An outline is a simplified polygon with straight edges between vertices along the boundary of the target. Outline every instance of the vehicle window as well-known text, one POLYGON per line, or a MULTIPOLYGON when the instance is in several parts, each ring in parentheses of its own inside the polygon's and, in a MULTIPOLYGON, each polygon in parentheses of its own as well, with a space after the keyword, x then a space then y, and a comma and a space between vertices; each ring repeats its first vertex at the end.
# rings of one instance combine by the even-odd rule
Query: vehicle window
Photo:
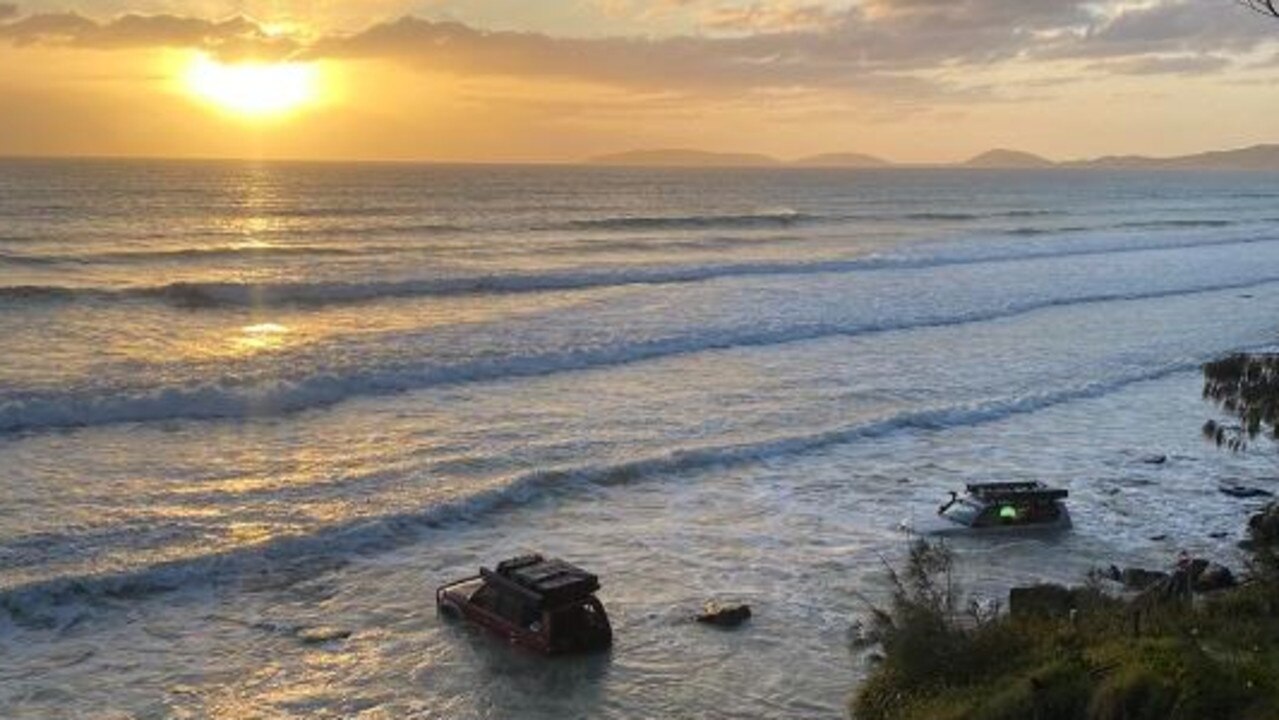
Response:
POLYGON ((540 621, 541 612, 537 605, 518 595, 499 591, 490 586, 486 586, 482 591, 477 593, 473 599, 474 603, 491 611, 513 624, 528 627, 540 621))
POLYGON ((450 592, 454 593, 475 603, 475 597, 478 591, 484 587, 484 582, 479 578, 474 579, 461 582, 454 585, 449 588, 450 592))
POLYGON ((570 605, 556 610, 552 617, 552 623, 557 633, 575 634, 596 629, 604 626, 606 622, 602 609, 598 606, 597 601, 588 600, 581 603, 570 605))
POLYGON ((970 526, 974 525, 981 512, 982 508, 966 500, 960 500, 955 502, 948 507, 943 514, 947 518, 959 523, 970 526))
POLYGON ((491 611, 497 611, 497 593, 492 587, 486 584, 482 584, 471 597, 470 601, 478 607, 491 611))

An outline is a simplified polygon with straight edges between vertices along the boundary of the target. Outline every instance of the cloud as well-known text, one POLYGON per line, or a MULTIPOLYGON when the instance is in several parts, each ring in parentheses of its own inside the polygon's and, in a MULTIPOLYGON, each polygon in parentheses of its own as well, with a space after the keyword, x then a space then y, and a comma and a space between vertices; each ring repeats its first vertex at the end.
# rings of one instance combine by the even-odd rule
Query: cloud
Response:
POLYGON ((217 21, 163 14, 159 15, 126 14, 105 22, 99 22, 75 13, 45 13, 29 15, 18 20, 0 25, 0 40, 6 40, 15 45, 61 45, 86 48, 109 49, 158 47, 185 47, 203 49, 225 57, 282 57, 298 49, 297 44, 288 38, 270 36, 254 21, 241 17, 217 21))
POLYGON ((804 30, 820 30, 829 29, 839 24, 844 15, 820 4, 799 5, 788 3, 756 3, 745 6, 718 5, 707 10, 700 17, 701 24, 707 29, 748 32, 792 32, 804 30))
POLYGON ((1211 3, 1204 0, 1166 0, 1160 3, 1123 10, 1062 51, 1073 56, 1124 56, 1179 52, 1186 53, 1209 52, 1247 52, 1266 42, 1279 38, 1275 25, 1249 12, 1240 6, 1227 3, 1211 3))
POLYGON ((400 59, 417 65, 475 75, 546 76, 650 88, 672 85, 763 85, 804 80, 808 71, 778 49, 754 39, 724 40, 684 37, 659 39, 631 38, 582 39, 552 37, 536 33, 481 31, 456 22, 439 22, 406 16, 394 22, 377 25, 354 35, 324 39, 310 48, 309 54, 320 57, 379 57, 400 59))
POLYGON ((1146 55, 1107 61, 1091 65, 1090 69, 1118 75, 1154 75, 1163 74, 1186 75, 1201 75, 1216 72, 1234 65, 1229 58, 1217 55, 1191 54, 1193 55, 1159 56, 1146 55))
POLYGON ((755 0, 748 4, 730 4, 725 0, 652 0, 668 6, 704 6, 707 35, 574 38, 532 32, 488 31, 460 23, 407 16, 357 31, 303 39, 272 35, 244 16, 218 21, 172 15, 126 15, 99 21, 74 13, 34 14, 0 23, 0 39, 17 45, 47 44, 104 49, 157 46, 193 47, 227 56, 249 55, 391 59, 417 67, 461 75, 567 79, 638 90, 738 92, 785 88, 834 89, 919 98, 938 98, 966 93, 1001 94, 999 87, 981 85, 977 73, 1004 65, 1089 61, 1085 68, 1102 74, 1209 73, 1230 67, 1230 59, 1279 39, 1274 27, 1242 9, 1217 0, 1157 0, 1138 7, 1112 0, 863 0, 862 4, 840 7, 809 0, 755 0))
POLYGON ((996 26, 1016 30, 1031 28, 1058 27, 1066 23, 1085 22, 1094 14, 1089 10, 1100 3, 1083 0, 953 0, 949 2, 934 0, 868 0, 863 5, 872 17, 892 18, 897 21, 909 20, 918 26, 985 27, 996 26))
POLYGON ((15 4, 7 3, 0 3, 0 20, 2 20, 16 16, 18 13, 18 9, 15 4))

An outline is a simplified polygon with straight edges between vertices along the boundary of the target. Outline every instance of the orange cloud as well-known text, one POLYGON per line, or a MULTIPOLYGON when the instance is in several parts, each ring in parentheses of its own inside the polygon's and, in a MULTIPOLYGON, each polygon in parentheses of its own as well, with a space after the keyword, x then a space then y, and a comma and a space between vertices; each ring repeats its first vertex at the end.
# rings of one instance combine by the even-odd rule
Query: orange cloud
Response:
POLYGON ((272 36, 258 24, 244 17, 235 17, 220 21, 170 15, 148 15, 126 14, 104 22, 99 22, 76 13, 47 13, 30 15, 6 24, 0 24, 0 38, 16 45, 61 45, 86 48, 109 49, 165 47, 180 47, 201 49, 222 56, 281 57, 298 50, 297 44, 289 38, 272 36))
POLYGON ((719 5, 708 10, 700 16, 702 24, 709 29, 750 32, 792 32, 804 30, 821 30, 836 27, 843 19, 846 13, 834 11, 825 5, 817 4, 801 5, 789 2, 776 3, 756 3, 745 6, 719 5))
MULTIPOLYGON (((190 47, 224 56, 390 58, 415 67, 460 75, 559 78, 644 90, 724 92, 788 88, 831 89, 935 99, 981 91, 972 75, 950 72, 957 68, 990 69, 1004 66, 1108 58, 1114 62, 1089 66, 1100 75, 1201 74, 1230 68, 1229 56, 1245 54, 1279 39, 1273 28, 1241 9, 1210 0, 1166 0, 1136 7, 1082 0, 871 0, 839 10, 810 0, 787 0, 734 5, 718 0, 703 18, 708 29, 733 32, 728 36, 698 36, 573 38, 532 32, 488 31, 460 23, 407 16, 350 33, 331 33, 313 38, 271 34, 251 18, 239 17, 218 21, 172 15, 125 15, 100 21, 75 13, 33 14, 0 22, 0 39, 19 46, 34 44, 94 48, 190 47)), ((662 4, 691 5, 697 0, 656 0, 662 4)))

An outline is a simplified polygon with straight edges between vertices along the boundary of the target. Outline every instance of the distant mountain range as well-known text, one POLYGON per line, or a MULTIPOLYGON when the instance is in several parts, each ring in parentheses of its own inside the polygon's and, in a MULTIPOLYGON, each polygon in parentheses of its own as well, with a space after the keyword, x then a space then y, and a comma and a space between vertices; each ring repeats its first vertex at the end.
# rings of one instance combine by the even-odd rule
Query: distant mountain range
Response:
POLYGON ((1040 156, 1025 152, 1003 149, 993 149, 980 154, 962 163, 964 167, 988 169, 1039 169, 1055 167, 1055 163, 1040 156))
POLYGON ((922 167, 956 167, 980 169, 1123 169, 1150 170, 1234 170, 1279 171, 1279 144, 1265 144, 1239 149, 1160 158, 1143 156, 1109 156, 1086 160, 1056 162, 1030 153, 1005 149, 992 149, 960 163, 931 165, 894 163, 877 157, 858 153, 833 153, 810 156, 791 161, 783 161, 763 154, 710 152, 692 149, 666 149, 640 150, 599 156, 589 159, 590 164, 614 166, 673 167, 768 167, 861 168, 922 167))

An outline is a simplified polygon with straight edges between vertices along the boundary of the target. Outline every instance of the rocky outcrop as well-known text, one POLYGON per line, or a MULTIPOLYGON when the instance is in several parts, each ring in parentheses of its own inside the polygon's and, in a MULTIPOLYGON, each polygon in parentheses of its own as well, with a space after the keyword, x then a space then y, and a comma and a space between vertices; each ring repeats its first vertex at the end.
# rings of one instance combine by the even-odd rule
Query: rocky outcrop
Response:
POLYGON ((1192 589, 1196 592, 1210 592, 1234 587, 1237 583, 1232 571, 1223 565, 1215 563, 1209 563, 1200 573, 1192 578, 1192 589))
POLYGON ((703 612, 695 616, 695 620, 700 623, 709 624, 721 627, 737 627, 751 618, 752 614, 750 606, 746 604, 722 604, 712 601, 705 604, 703 612))
POLYGON ((1264 489, 1233 483, 1222 483, 1219 487, 1220 492, 1234 497, 1241 498, 1272 497, 1273 493, 1264 489))
POLYGON ((1081 595, 1088 590, 1066 587, 1061 585, 1048 583, 1012 588, 1009 592, 1009 613, 1014 616, 1066 617, 1080 606, 1081 595))
POLYGON ((1249 543, 1254 546, 1273 546, 1279 543, 1279 503, 1271 503, 1251 517, 1248 523, 1249 543))

